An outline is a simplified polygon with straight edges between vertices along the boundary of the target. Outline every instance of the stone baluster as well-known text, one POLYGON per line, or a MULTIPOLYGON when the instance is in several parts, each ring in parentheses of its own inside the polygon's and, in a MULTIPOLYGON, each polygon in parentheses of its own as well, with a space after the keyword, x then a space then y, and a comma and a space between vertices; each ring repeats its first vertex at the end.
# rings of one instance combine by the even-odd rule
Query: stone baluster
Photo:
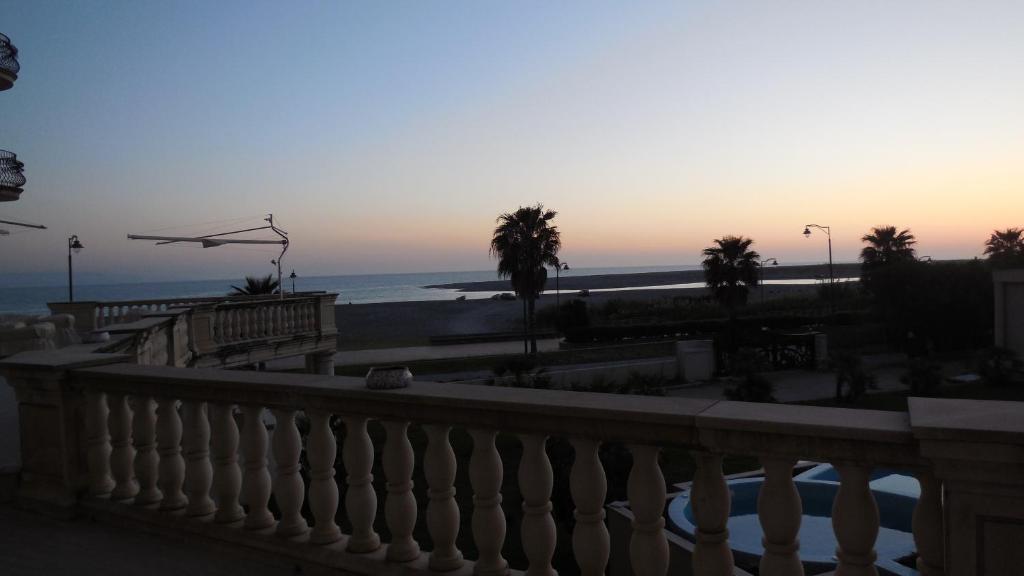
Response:
POLYGON ((182 424, 178 411, 178 404, 177 400, 165 397, 158 400, 157 419, 157 450, 160 456, 159 465, 159 478, 158 483, 163 496, 160 505, 160 509, 166 511, 178 510, 187 507, 187 498, 182 489, 185 475, 185 463, 181 454, 182 424))
POLYGON ((552 568, 551 563, 556 544, 557 535, 554 521, 551 515, 552 504, 550 500, 553 483, 553 473, 546 451, 547 436, 533 435, 524 435, 520 437, 523 447, 523 452, 518 474, 518 480, 523 499, 523 510, 524 514, 521 526, 522 547, 529 562, 526 575, 531 576, 554 576, 558 573, 552 568))
POLYGON ((414 453, 407 435, 408 422, 387 421, 383 423, 387 436, 383 454, 383 467, 387 483, 387 498, 385 504, 385 518, 392 537, 387 552, 387 559, 394 562, 405 562, 419 557, 420 553, 419 545, 412 537, 417 517, 416 499, 412 491, 413 486, 412 477, 414 465, 414 453))
POLYGON ((429 558, 428 566, 432 570, 440 572, 455 570, 463 565, 463 556, 456 546, 456 542, 460 525, 460 512, 455 499, 456 491, 454 487, 457 463, 449 439, 450 427, 442 425, 424 425, 423 428, 428 438, 428 443, 424 457, 424 473, 428 486, 429 500, 426 515, 427 528, 434 546, 429 558))
POLYGON ((188 497, 187 516, 202 517, 215 513, 216 508, 214 502, 210 496, 210 489, 212 485, 213 473, 210 457, 210 427, 205 403, 191 400, 183 402, 183 444, 185 463, 185 490, 188 497))
POLYGON ((246 516, 239 502, 242 478, 238 462, 239 432, 234 418, 232 404, 211 404, 209 409, 212 431, 213 477, 213 494, 217 504, 214 522, 228 524, 240 521, 246 516))
POLYGON ((849 464, 834 464, 840 478, 840 485, 834 500, 832 512, 832 524, 838 545, 836 551, 838 561, 835 576, 877 576, 877 571, 874 565, 877 556, 873 546, 879 530, 879 518, 877 505, 869 486, 870 468, 849 464))
POLYGON ((607 487, 605 472, 599 458, 599 442, 587 439, 571 439, 575 453, 575 457, 570 476, 570 488, 575 507, 574 515, 576 522, 572 537, 574 555, 582 576, 604 576, 610 552, 610 538, 605 522, 605 513, 604 509, 607 487))
POLYGON ((916 475, 920 485, 921 491, 913 516, 912 528, 918 555, 917 562, 917 568, 921 576, 941 576, 945 573, 943 523, 942 494, 941 485, 932 472, 926 470, 920 472, 916 475))
POLYGON ((380 538, 373 528, 377 505, 377 498, 372 484, 373 446, 367 431, 367 418, 349 417, 344 419, 347 431, 343 447, 343 460, 348 474, 346 479, 348 486, 345 498, 345 504, 352 527, 352 534, 349 540, 347 551, 361 553, 374 551, 380 547, 380 538))
POLYGON ((503 474, 503 466, 495 444, 496 432, 491 430, 470 430, 473 446, 469 467, 469 474, 472 487, 474 491, 473 500, 472 533, 479 552, 479 557, 474 567, 474 574, 481 576, 493 576, 508 574, 508 565, 501 553, 506 531, 505 517, 501 505, 502 500, 501 489, 503 474))
POLYGON ((653 446, 633 445, 629 447, 633 457, 633 463, 627 483, 627 491, 634 518, 632 523, 633 533, 630 542, 630 556, 634 574, 641 576, 662 576, 667 573, 669 552, 667 541, 663 531, 664 523, 663 510, 665 506, 666 488, 664 480, 658 461, 659 448, 653 446))
POLYGON ((273 454, 276 466, 276 472, 273 482, 273 490, 281 515, 275 534, 284 537, 293 537, 305 534, 310 530, 308 524, 301 514, 305 488, 299 471, 300 465, 301 439, 296 426, 294 410, 280 409, 273 409, 272 413, 276 421, 272 442, 273 454))
POLYGON ((219 344, 224 343, 223 326, 224 321, 222 312, 216 309, 213 314, 213 341, 219 344))
POLYGON ((315 544, 330 544, 341 539, 342 535, 335 521, 339 500, 339 491, 335 480, 336 440, 330 425, 331 414, 320 410, 310 410, 308 414, 312 423, 307 443, 307 448, 311 477, 309 491, 310 508, 313 514, 315 521, 309 540, 315 544))
POLYGON ((765 471, 765 478, 761 486, 757 502, 758 513, 763 533, 762 542, 766 553, 761 557, 759 573, 769 575, 792 576, 802 576, 804 572, 798 553, 799 547, 798 535, 802 514, 802 504, 792 476, 795 460, 782 458, 765 458, 761 460, 765 471))
POLYGON ((134 404, 134 414, 132 420, 132 437, 135 449, 134 472, 139 485, 139 490, 133 501, 134 505, 146 506, 158 504, 162 499, 162 494, 157 486, 158 476, 159 457, 156 451, 156 404, 152 397, 146 396, 137 396, 133 398, 134 404))
POLYGON ((696 451, 693 455, 698 465, 691 490, 691 503, 696 522, 696 540, 693 558, 693 573, 698 576, 719 576, 732 575, 734 566, 732 553, 729 547, 727 523, 731 504, 729 491, 722 470, 722 455, 696 451))
POLYGON ((126 396, 122 394, 112 394, 108 396, 109 408, 108 424, 111 435, 111 445, 112 449, 110 458, 111 472, 114 482, 114 487, 111 493, 111 499, 117 501, 124 501, 132 499, 139 491, 133 468, 135 450, 132 446, 132 414, 126 396))
POLYGON ((109 496, 115 485, 114 481, 111 476, 110 459, 112 449, 108 432, 108 409, 106 395, 102 392, 89 389, 86 393, 86 432, 87 454, 89 477, 89 491, 92 496, 101 497, 109 496))
POLYGON ((272 336, 276 334, 276 314, 277 306, 272 304, 266 307, 266 333, 268 336, 272 336))
POLYGON ((267 467, 267 448, 268 444, 266 427, 262 417, 263 411, 262 407, 252 405, 242 406, 243 423, 242 432, 242 452, 244 460, 244 470, 242 486, 242 501, 247 508, 244 527, 251 530, 261 530, 273 527, 275 523, 274 517, 267 507, 271 493, 271 479, 267 467))

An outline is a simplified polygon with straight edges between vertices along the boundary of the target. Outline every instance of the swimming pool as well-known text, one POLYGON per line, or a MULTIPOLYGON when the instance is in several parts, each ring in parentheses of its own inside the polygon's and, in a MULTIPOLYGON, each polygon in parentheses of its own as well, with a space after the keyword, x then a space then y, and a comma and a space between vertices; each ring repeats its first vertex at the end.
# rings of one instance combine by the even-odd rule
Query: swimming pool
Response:
MULTIPOLYGON (((921 490, 915 478, 889 470, 880 469, 872 472, 870 485, 879 509, 880 527, 875 546, 878 557, 876 565, 880 573, 896 576, 907 576, 918 573, 914 570, 897 561, 912 556, 915 551, 911 526, 913 511, 921 490)), ((803 515, 798 536, 800 543, 800 556, 809 574, 834 569, 836 542, 831 523, 832 504, 839 485, 837 471, 830 465, 822 463, 794 477, 794 482, 802 500, 803 515)), ((762 532, 757 513, 757 500, 763 477, 728 480, 732 501, 728 524, 730 545, 738 564, 755 565, 763 553, 762 532)), ((688 490, 671 501, 668 509, 669 527, 675 532, 692 541, 695 528, 688 490)))

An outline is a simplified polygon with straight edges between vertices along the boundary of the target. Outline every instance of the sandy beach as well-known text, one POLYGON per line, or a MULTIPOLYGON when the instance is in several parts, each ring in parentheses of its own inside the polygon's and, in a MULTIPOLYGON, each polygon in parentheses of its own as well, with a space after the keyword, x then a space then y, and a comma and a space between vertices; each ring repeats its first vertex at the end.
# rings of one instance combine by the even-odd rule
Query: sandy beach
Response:
MULTIPOLYGON (((703 270, 686 270, 684 271, 654 272, 627 274, 613 274, 573 277, 571 271, 562 274, 559 281, 561 290, 586 290, 659 286, 704 282, 703 270)), ((764 268, 764 280, 789 280, 827 278, 829 273, 828 264, 815 265, 787 266, 768 266, 764 268)), ((456 283, 425 286, 427 288, 453 289, 466 292, 481 291, 493 292, 511 290, 508 280, 493 281, 456 283)), ((860 263, 843 263, 834 265, 835 278, 858 277, 860 273, 860 263)), ((546 289, 553 290, 555 279, 552 272, 546 289)))

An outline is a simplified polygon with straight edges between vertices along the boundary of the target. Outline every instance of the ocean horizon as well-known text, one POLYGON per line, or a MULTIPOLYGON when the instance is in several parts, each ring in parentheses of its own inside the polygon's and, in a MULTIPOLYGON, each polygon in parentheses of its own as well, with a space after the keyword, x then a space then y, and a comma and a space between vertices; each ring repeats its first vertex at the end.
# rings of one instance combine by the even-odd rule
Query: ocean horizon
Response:
MULTIPOLYGON (((462 295, 472 298, 488 298, 493 292, 461 292, 452 289, 424 288, 429 285, 500 280, 495 270, 342 275, 300 277, 295 280, 296 291, 326 291, 339 293, 338 302, 357 304, 391 302, 450 300, 462 295)), ((115 283, 107 284, 75 284, 75 299, 79 301, 114 301, 216 296, 229 294, 232 285, 242 284, 244 279, 201 280, 115 283)), ((59 285, 24 287, 0 287, 0 314, 44 314, 48 312, 47 303, 67 301, 67 284, 59 285)), ((658 266, 643 266, 575 268, 561 274, 566 277, 694 270, 700 269, 700 265, 662 265, 658 266)), ((291 291, 291 279, 284 277, 285 290, 291 291)))

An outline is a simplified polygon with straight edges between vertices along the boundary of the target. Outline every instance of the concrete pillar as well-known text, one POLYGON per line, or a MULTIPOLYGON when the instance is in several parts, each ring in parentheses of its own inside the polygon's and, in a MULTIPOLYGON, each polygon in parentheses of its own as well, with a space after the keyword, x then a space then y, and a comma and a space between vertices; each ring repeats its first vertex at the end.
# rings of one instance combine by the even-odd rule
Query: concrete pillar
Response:
POLYGON ((712 340, 685 340, 676 342, 676 354, 679 379, 689 381, 704 381, 709 380, 713 377, 715 365, 714 344, 712 340))
POLYGON ((329 375, 333 376, 335 372, 334 351, 321 351, 315 353, 307 354, 305 357, 306 371, 312 374, 329 375))
POLYGON ((815 368, 819 370, 824 370, 828 368, 829 364, 829 360, 828 341, 827 334, 823 333, 814 333, 814 342, 815 368))

